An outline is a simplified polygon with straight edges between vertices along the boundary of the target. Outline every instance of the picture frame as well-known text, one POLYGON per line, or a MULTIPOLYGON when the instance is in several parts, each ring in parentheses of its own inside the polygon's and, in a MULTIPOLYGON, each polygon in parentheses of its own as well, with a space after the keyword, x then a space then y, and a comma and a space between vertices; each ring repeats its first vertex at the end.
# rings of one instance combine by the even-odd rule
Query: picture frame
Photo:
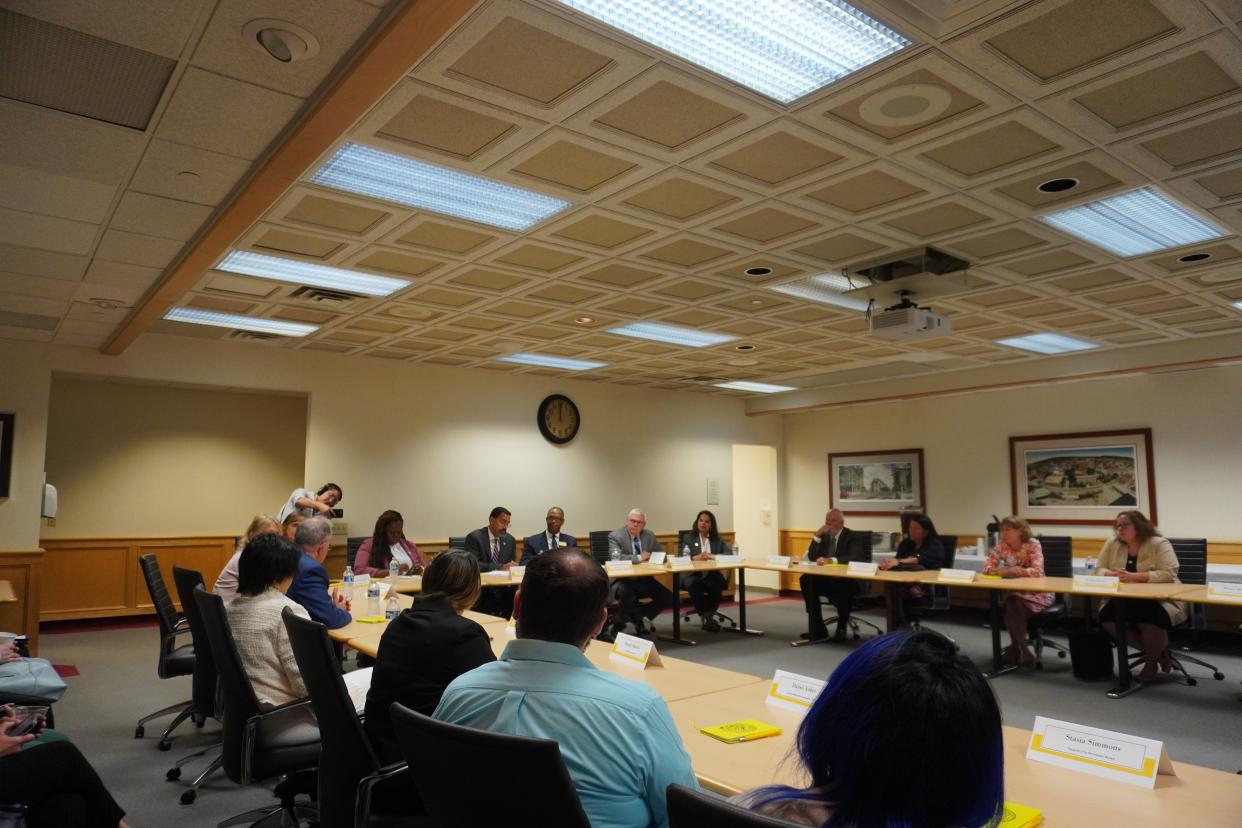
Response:
POLYGON ((844 515, 897 516, 912 509, 926 511, 923 453, 921 448, 908 449, 832 453, 828 454, 829 498, 830 507, 840 509, 844 515))
POLYGON ((15 414, 11 413, 0 413, 0 498, 8 498, 10 494, 11 475, 13 452, 13 441, 15 414))
POLYGON ((1012 513, 1033 524, 1112 525, 1118 512, 1128 509, 1140 510, 1154 523, 1158 521, 1151 428, 1128 429, 1010 437, 1010 470, 1012 513))

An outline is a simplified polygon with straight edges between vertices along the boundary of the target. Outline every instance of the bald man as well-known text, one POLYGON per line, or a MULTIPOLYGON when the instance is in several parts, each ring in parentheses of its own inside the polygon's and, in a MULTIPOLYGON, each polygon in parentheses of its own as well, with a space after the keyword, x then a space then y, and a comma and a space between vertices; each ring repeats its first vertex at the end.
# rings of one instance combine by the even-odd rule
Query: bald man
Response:
MULTIPOLYGON (((858 592, 858 582, 844 578, 808 575, 801 575, 799 582, 804 598, 808 619, 808 632, 801 637, 814 641, 828 640, 828 632, 823 618, 819 597, 825 595, 836 610, 837 624, 833 640, 840 642, 846 641, 853 601, 858 592)), ((818 529, 809 544, 804 559, 823 565, 829 563, 846 563, 863 560, 865 547, 862 535, 845 527, 844 514, 838 509, 832 509, 826 513, 823 525, 818 529)))

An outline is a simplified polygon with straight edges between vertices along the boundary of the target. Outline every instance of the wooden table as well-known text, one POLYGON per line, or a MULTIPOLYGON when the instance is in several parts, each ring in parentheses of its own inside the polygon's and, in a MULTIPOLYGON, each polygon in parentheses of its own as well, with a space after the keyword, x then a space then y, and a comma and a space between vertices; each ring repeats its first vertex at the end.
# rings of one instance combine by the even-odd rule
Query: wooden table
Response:
MULTIPOLYGON (((373 636, 378 637, 386 626, 386 621, 367 623, 361 622, 356 619, 367 616, 365 595, 361 595, 361 600, 353 600, 352 605, 351 616, 355 619, 345 626, 327 631, 329 635, 334 640, 345 642, 355 639, 373 636)), ((398 594, 397 599, 399 607, 403 610, 408 608, 413 604, 413 599, 410 595, 398 594)), ((380 614, 383 615, 383 602, 381 602, 380 614)), ((359 588, 355 588, 356 594, 359 588)))
MULTIPOLYGON (((1238 811, 1242 804, 1242 777, 1221 771, 1176 762, 1176 744, 1172 747, 1177 777, 1159 776, 1153 792, 1024 759, 1031 732, 1004 726, 1006 799, 1043 810, 1048 828, 1096 828, 1103 817, 1116 824, 1208 826, 1236 824, 1238 811)), ((796 755, 791 753, 802 714, 764 704, 767 681, 671 702, 669 708, 702 786, 729 795, 774 782, 799 786, 806 785, 796 755), (699 728, 747 718, 757 719, 782 727, 781 735, 748 743, 726 744, 700 733, 699 728)))
MULTIPOLYGON (((1209 596, 1207 585, 1182 585, 1187 587, 1186 591, 1177 594, 1176 600, 1185 602, 1236 607, 1242 606, 1242 601, 1235 597, 1231 599, 1209 596)), ((1 587, 4 582, 0 582, 1 587)))
MULTIPOLYGON (((879 570, 873 575, 868 575, 848 572, 846 566, 832 565, 804 565, 780 566, 763 561, 746 560, 743 565, 748 569, 805 574, 821 577, 831 577, 879 583, 884 586, 886 593, 886 629, 891 632, 900 626, 898 609, 900 605, 902 588, 911 584, 918 583, 926 573, 898 570, 879 570)), ((812 643, 820 643, 828 639, 817 639, 805 641, 791 642, 794 647, 812 643)))
POLYGON ((18 600, 10 582, 6 580, 0 580, 0 603, 14 603, 18 600))

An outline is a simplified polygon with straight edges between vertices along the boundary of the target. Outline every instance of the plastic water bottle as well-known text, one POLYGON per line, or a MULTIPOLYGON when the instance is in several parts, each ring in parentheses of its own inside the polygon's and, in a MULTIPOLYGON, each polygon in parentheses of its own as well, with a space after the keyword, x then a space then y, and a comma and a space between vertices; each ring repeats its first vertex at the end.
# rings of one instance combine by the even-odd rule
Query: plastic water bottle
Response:
POLYGON ((390 621, 400 613, 400 609, 394 593, 390 593, 385 610, 385 618, 390 621))
POLYGON ((388 567, 388 576, 391 582, 395 584, 400 572, 400 567, 398 563, 395 559, 390 559, 388 567))
POLYGON ((688 544, 684 544, 682 551, 682 557, 691 557, 691 550, 688 544))
POLYGON ((735 556, 739 556, 739 548, 737 544, 733 544, 731 547, 731 555, 735 556))
POLYGON ((615 561, 621 561, 621 554, 619 549, 614 546, 610 548, 610 560, 615 561))
POLYGON ((380 614, 380 597, 381 589, 380 585, 377 581, 371 580, 367 587, 367 617, 374 617, 380 614))
POLYGON ((1093 557, 1087 557, 1085 560, 1085 567, 1087 575, 1093 575, 1096 567, 1096 559, 1093 557))
POLYGON ((347 601, 352 601, 354 590, 354 573, 351 566, 347 565, 343 574, 343 592, 344 596, 347 601))

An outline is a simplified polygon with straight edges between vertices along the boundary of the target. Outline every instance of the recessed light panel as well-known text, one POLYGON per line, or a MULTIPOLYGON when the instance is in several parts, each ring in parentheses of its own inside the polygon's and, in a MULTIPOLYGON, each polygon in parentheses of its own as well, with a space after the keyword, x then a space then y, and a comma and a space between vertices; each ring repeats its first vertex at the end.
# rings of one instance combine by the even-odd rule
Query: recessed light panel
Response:
POLYGON ((761 4, 748 0, 632 0, 558 0, 563 4, 785 105, 909 46, 912 42, 843 0, 767 0, 761 4))
POLYGON ((1151 188, 1143 188, 1040 216, 1043 222, 1122 257, 1133 257, 1222 237, 1228 234, 1151 188))
POLYGON ((1234 307, 1240 311, 1242 311, 1242 301, 1236 301, 1232 303, 1234 307))
POLYGON ((717 383, 715 387, 744 391, 763 393, 774 393, 795 390, 795 387, 790 387, 778 385, 746 381, 730 381, 732 382, 717 383))
POLYGON ((481 177, 353 143, 346 143, 309 178, 312 183, 513 231, 523 231, 571 206, 571 202, 481 177))
POLYGON ((736 337, 722 334, 703 332, 687 328, 659 323, 641 322, 608 329, 608 333, 630 337, 698 348, 715 345, 734 340, 736 337))
POLYGON ((181 307, 174 307, 163 316, 166 320, 294 337, 302 337, 319 330, 316 325, 253 317, 181 307))
POLYGON ((387 296, 412 284, 407 280, 358 272, 350 270, 244 251, 234 250, 212 269, 303 285, 333 289, 370 296, 387 296))
POLYGON ((608 363, 596 361, 581 360, 531 353, 517 353, 498 357, 497 361, 509 363, 576 371, 584 371, 604 367, 608 363))
POLYGON ((1047 355, 1094 349, 1100 347, 1095 343, 1056 333, 1043 333, 1032 335, 996 340, 997 344, 1047 355))
POLYGON ((771 290, 783 294, 859 312, 866 312, 870 304, 868 299, 843 295, 847 291, 862 287, 868 284, 850 280, 847 276, 827 273, 815 275, 795 281, 771 286, 771 290))

